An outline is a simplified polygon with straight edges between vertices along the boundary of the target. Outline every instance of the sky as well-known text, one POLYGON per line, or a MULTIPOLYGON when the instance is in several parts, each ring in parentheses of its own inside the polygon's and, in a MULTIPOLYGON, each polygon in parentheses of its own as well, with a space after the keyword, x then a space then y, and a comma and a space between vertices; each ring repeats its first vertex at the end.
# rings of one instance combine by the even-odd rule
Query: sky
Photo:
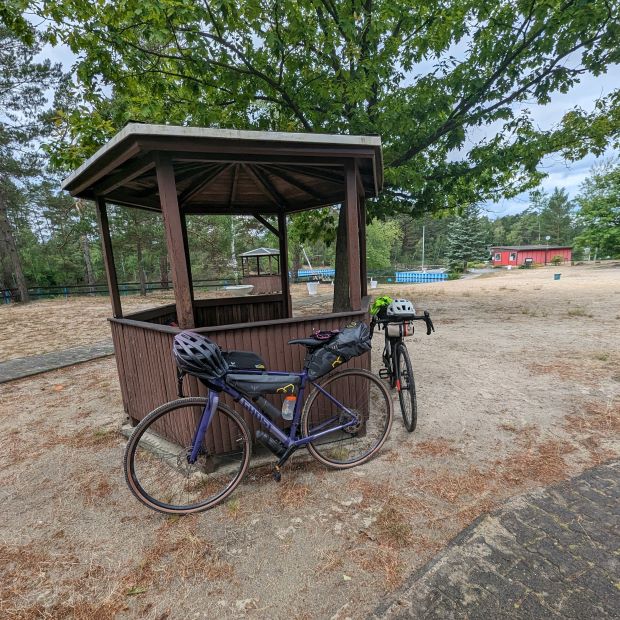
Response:
MULTIPOLYGON (((552 96, 552 101, 544 106, 519 104, 518 109, 528 108, 535 124, 541 129, 549 129, 559 122, 564 113, 575 106, 579 106, 588 111, 592 109, 595 101, 610 92, 620 84, 620 65, 611 65, 606 73, 600 76, 584 75, 579 84, 566 94, 557 93, 552 96)), ((547 156, 538 168, 548 175, 541 181, 541 189, 550 192, 556 187, 564 188, 572 199, 579 193, 579 187, 588 175, 593 165, 608 159, 619 158, 620 150, 609 149, 601 158, 589 155, 579 161, 567 162, 559 155, 547 156)), ((528 194, 524 193, 516 197, 495 202, 488 202, 481 206, 487 215, 492 218, 515 214, 524 210, 529 205, 528 194)), ((68 70, 77 58, 68 47, 61 45, 54 47, 46 45, 39 56, 59 62, 68 70)), ((479 134, 472 134, 473 141, 493 132, 493 126, 479 129, 479 134)), ((416 73, 422 73, 428 67, 416 66, 416 73)))
MULTIPOLYGON (((564 113, 575 106, 579 106, 588 111, 592 110, 596 100, 617 88, 620 83, 620 65, 611 65, 606 74, 599 76, 585 75, 579 84, 566 94, 557 93, 552 96, 552 101, 545 106, 531 105, 526 106, 530 111, 533 119, 540 129, 549 129, 559 122, 564 113)), ((574 162, 568 162, 558 154, 547 156, 538 168, 548 175, 541 181, 541 188, 546 191, 552 191, 555 187, 564 188, 572 199, 578 194, 581 183, 585 180, 593 166, 605 160, 616 158, 620 155, 618 150, 610 148, 600 157, 589 155, 582 159, 574 162)), ((524 194, 517 197, 484 205, 490 217, 496 217, 518 213, 528 206, 528 195, 524 194)))

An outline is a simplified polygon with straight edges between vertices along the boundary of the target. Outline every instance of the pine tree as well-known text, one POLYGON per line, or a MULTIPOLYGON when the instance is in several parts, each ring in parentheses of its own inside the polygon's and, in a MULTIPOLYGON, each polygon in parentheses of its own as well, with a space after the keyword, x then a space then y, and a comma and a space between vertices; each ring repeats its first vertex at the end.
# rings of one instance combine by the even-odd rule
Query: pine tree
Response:
MULTIPOLYGON (((4 286, 16 290, 22 302, 29 301, 28 284, 16 239, 15 210, 19 207, 25 180, 39 176, 42 167, 36 144, 47 128, 44 117, 47 105, 47 91, 55 86, 62 78, 62 73, 59 65, 52 65, 48 60, 39 63, 34 59, 41 49, 41 44, 36 40, 35 33, 23 31, 21 40, 0 24, 0 271, 0 277, 4 286)), ((25 22, 20 22, 20 27, 29 28, 25 22)))
POLYGON ((487 254, 485 246, 485 238, 480 216, 480 210, 477 205, 472 204, 465 207, 460 215, 458 215, 450 225, 448 231, 448 243, 447 256, 450 269, 456 271, 466 271, 468 261, 485 260, 487 254))

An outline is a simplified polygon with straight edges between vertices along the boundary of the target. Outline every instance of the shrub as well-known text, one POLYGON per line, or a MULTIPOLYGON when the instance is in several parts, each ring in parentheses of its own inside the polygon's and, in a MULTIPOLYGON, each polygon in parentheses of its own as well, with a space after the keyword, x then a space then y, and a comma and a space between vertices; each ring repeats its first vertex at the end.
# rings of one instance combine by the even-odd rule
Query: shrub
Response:
POLYGON ((551 259, 551 263, 555 266, 556 266, 560 265, 563 261, 563 257, 558 255, 556 255, 551 259))

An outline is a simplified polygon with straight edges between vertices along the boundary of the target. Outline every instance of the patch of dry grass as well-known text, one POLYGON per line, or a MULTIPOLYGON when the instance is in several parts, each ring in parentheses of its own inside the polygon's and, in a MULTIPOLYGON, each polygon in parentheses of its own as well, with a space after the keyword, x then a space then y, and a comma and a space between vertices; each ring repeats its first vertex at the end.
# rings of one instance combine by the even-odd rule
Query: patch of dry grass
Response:
POLYGON ((455 515, 459 522, 461 527, 465 527, 471 524, 475 519, 484 514, 487 514, 491 512, 497 507, 498 503, 494 499, 486 498, 479 502, 474 503, 457 512, 455 515))
POLYGON ((352 494, 358 493, 362 493, 362 500, 359 505, 360 509, 368 508, 384 502, 391 496, 392 492, 391 486, 389 482, 375 483, 366 479, 351 479, 347 486, 347 491, 352 494))
POLYGON ((588 453, 588 464, 592 466, 599 465, 617 456, 615 451, 604 446, 605 440, 617 438, 620 433, 620 399, 609 399, 605 401, 587 401, 575 412, 565 417, 564 427, 588 453))
POLYGON ((315 571, 318 575, 325 573, 333 572, 342 568, 344 564, 344 551, 341 549, 333 550, 335 549, 324 549, 319 554, 317 567, 315 571))
POLYGON ((378 535, 378 539, 381 544, 388 547, 397 549, 407 547, 411 544, 413 538, 411 525, 401 510, 396 499, 390 497, 384 505, 378 515, 374 524, 378 535))
POLYGON ((578 306, 577 307, 569 308, 566 313, 568 317, 584 317, 593 318, 593 315, 587 312, 584 307, 578 306))
POLYGON ((429 456, 433 457, 444 456, 457 452, 457 449, 453 446, 451 441, 441 438, 433 440, 427 440, 416 444, 415 451, 415 456, 429 456))
POLYGON ((155 542, 144 554, 136 566, 125 580, 125 592, 129 595, 145 592, 152 587, 167 587, 186 581, 197 582, 206 579, 210 581, 232 579, 234 572, 232 565, 223 560, 212 544, 196 533, 196 519, 191 517, 180 521, 168 520, 158 529, 155 542))
POLYGON ((549 440, 534 447, 521 451, 495 463, 498 469, 498 478, 500 482, 511 487, 524 485, 529 481, 548 484, 565 479, 569 474, 569 468, 564 456, 575 451, 575 447, 569 442, 561 440, 549 440))
POLYGON ((103 499, 108 497, 112 494, 113 488, 109 482, 103 478, 101 478, 97 475, 91 480, 80 486, 80 492, 85 504, 94 504, 103 499))
POLYGON ((93 429, 88 427, 79 430, 72 434, 66 435, 60 434, 53 429, 41 427, 37 431, 38 438, 36 443, 32 443, 32 433, 34 429, 25 428, 12 431, 3 443, 4 450, 0 458, 4 462, 13 466, 26 461, 31 461, 40 457, 47 451, 59 447, 63 447, 94 450, 99 450, 121 445, 125 440, 114 428, 106 427, 101 427, 93 429))
POLYGON ((386 591, 390 592, 396 589, 403 582, 405 563, 400 558, 398 552, 394 549, 388 546, 380 545, 376 547, 361 547, 348 552, 349 557, 363 570, 376 577, 381 577, 386 591))
POLYGON ((280 484, 278 490, 278 496, 280 505, 289 508, 300 508, 306 505, 307 499, 311 492, 311 488, 306 485, 294 482, 295 481, 287 481, 280 484))
POLYGON ((489 491, 492 485, 492 476, 471 465, 464 474, 458 474, 445 470, 431 475, 425 470, 416 469, 412 473, 412 479, 417 481, 416 485, 419 490, 423 491, 451 504, 455 504, 467 497, 474 496, 478 497, 489 491))
POLYGON ((56 442, 69 447, 76 448, 99 449, 114 446, 125 440, 123 436, 114 429, 109 427, 100 427, 96 428, 83 428, 71 435, 67 436, 57 436, 56 442))
POLYGON ((586 402, 578 411, 566 417, 566 426, 568 430, 581 432, 581 433, 594 431, 607 434, 616 434, 620 433, 620 399, 609 399, 605 402, 597 401, 586 402))
POLYGON ((0 612, 3 618, 22 620, 30 620, 34 618, 71 618, 79 620, 90 620, 94 618, 105 620, 110 620, 126 607, 123 599, 115 592, 98 595, 90 591, 84 593, 85 583, 89 578, 98 577, 92 566, 81 579, 70 576, 79 562, 78 558, 70 553, 52 555, 33 542, 22 545, 0 545, 0 580, 2 584, 0 591, 0 612), (59 587, 64 587, 64 591, 57 600, 53 600, 48 604, 36 600, 42 591, 52 592, 59 587))

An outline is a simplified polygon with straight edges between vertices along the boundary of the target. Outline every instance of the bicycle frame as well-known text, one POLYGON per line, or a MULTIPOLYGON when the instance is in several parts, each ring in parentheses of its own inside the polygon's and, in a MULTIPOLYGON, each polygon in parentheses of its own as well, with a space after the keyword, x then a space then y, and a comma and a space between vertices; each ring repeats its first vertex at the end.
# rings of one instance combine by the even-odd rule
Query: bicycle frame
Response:
POLYGON ((236 372, 250 376, 254 374, 281 375, 295 375, 301 377, 301 382, 296 401, 291 427, 288 435, 281 430, 266 414, 246 398, 244 394, 222 381, 213 384, 216 390, 210 389, 208 401, 204 409, 193 440, 191 453, 187 460, 193 464, 197 460, 204 436, 210 424, 213 414, 217 409, 219 401, 219 391, 225 392, 238 402, 267 429, 268 433, 278 439, 289 452, 328 434, 336 432, 358 423, 356 414, 341 403, 314 381, 308 379, 308 373, 306 369, 301 372, 294 372, 272 371, 265 372, 249 370, 236 372), (331 417, 314 428, 312 433, 305 437, 295 438, 300 424, 305 389, 308 382, 338 407, 353 418, 349 421, 327 430, 321 430, 337 418, 331 417))

